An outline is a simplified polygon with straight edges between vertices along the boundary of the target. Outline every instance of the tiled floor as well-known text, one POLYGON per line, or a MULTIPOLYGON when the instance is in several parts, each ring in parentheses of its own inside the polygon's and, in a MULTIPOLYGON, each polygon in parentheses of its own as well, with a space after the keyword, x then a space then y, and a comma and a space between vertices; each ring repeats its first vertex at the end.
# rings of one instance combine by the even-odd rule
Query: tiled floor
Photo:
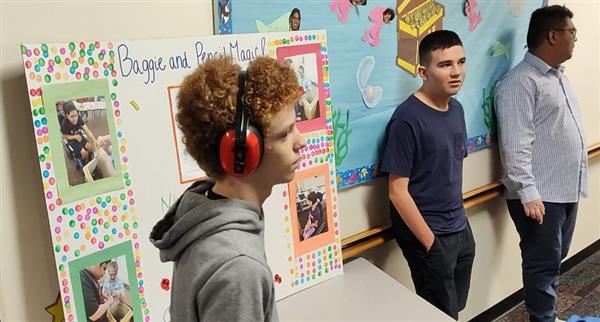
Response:
MULTIPOLYGON (((600 250, 561 276, 557 309, 557 314, 559 318, 566 320, 573 315, 586 316, 600 316, 600 250)), ((496 322, 525 322, 529 320, 524 305, 522 303, 502 317, 496 320, 496 322)))

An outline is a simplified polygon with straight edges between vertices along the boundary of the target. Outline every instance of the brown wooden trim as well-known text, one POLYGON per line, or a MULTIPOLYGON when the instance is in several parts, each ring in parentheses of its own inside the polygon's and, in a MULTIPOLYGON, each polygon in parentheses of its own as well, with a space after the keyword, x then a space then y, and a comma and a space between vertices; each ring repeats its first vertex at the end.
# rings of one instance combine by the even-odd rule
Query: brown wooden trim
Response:
MULTIPOLYGON (((342 239, 342 256, 343 260, 358 256, 362 252, 381 245, 386 242, 393 239, 390 224, 383 226, 378 226, 342 239)), ((503 188, 500 180, 468 191, 463 194, 464 206, 467 209, 477 206, 501 196, 503 188)), ((600 157, 600 141, 587 147, 588 153, 588 160, 598 157, 600 157)))
POLYGON ((502 183, 499 179, 498 181, 473 189, 464 193, 463 194, 463 198, 465 201, 476 196, 491 190, 502 187, 502 183))
POLYGON ((600 146, 595 149, 588 152, 588 160, 590 160, 599 156, 600 156, 600 146))
POLYGON ((468 209, 484 203, 491 200, 496 198, 502 195, 503 187, 504 186, 500 186, 498 187, 493 189, 482 193, 479 195, 468 200, 464 200, 464 205, 465 209, 468 209))
POLYGON ((383 244, 388 241, 394 239, 391 232, 391 228, 387 228, 383 233, 375 237, 370 237, 364 241, 361 241, 360 243, 347 247, 342 247, 342 259, 345 260, 355 257, 367 250, 374 248, 383 244))
POLYGON ((345 238, 341 240, 342 245, 349 245, 356 242, 361 240, 367 237, 375 235, 385 231, 386 230, 392 226, 389 225, 385 225, 387 226, 381 226, 373 228, 351 236, 345 238))

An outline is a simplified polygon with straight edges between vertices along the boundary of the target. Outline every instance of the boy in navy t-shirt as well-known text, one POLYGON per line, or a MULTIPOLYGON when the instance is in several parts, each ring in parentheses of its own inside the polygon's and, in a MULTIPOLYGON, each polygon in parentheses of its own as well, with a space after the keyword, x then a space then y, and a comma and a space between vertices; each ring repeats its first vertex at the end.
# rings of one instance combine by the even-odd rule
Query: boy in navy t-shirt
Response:
POLYGON ((459 311, 465 307, 470 285, 470 277, 475 251, 474 239, 465 214, 462 195, 462 160, 467 156, 466 145, 466 129, 463 109, 460 103, 452 97, 460 90, 466 73, 466 59, 460 38, 452 31, 440 30, 427 35, 419 45, 419 60, 418 73, 423 81, 422 87, 397 107, 386 128, 386 142, 381 167, 381 171, 389 174, 389 192, 392 226, 395 237, 410 267, 411 275, 417 294, 441 310, 457 320, 459 311))

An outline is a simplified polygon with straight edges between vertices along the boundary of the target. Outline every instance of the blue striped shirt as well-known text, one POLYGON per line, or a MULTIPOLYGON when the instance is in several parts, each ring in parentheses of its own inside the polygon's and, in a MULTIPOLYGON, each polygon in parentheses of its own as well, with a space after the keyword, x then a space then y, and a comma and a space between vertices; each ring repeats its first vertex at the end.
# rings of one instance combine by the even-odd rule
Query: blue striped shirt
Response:
POLYGON ((495 103, 499 134, 500 154, 504 170, 503 183, 506 188, 506 199, 520 199, 522 203, 538 199, 548 202, 565 203, 578 201, 580 196, 587 197, 587 155, 580 110, 571 85, 563 73, 564 67, 554 68, 528 51, 521 62, 501 78, 496 87, 495 103))

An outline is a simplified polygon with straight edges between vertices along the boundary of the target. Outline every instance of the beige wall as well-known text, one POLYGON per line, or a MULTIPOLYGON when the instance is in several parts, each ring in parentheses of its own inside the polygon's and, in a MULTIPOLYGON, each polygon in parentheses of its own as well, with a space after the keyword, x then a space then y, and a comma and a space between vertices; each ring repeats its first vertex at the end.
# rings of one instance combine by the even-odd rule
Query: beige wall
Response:
MULTIPOLYGON (((70 39, 125 39, 171 37, 212 34, 210 0, 189 1, 128 1, 124 3, 99 1, 2 1, 0 9, 1 36, 0 71, 0 320, 7 322, 18 321, 49 321, 49 316, 43 308, 53 301, 58 291, 47 216, 43 200, 25 81, 19 49, 20 42, 58 42, 70 39), (51 17, 45 21, 37 17, 51 17)), ((503 203, 497 200, 471 210, 468 215, 475 232, 478 246, 471 294, 468 306, 462 317, 466 319, 479 313, 519 288, 519 259, 516 235, 503 203)), ((600 9, 596 0, 584 1, 566 1, 577 13, 575 21, 579 30, 578 49, 568 71, 580 99, 586 106, 586 130, 591 141, 600 141, 598 97, 598 18, 600 9)), ((387 222, 387 202, 385 181, 380 179, 373 183, 340 192, 343 236, 347 236, 387 222)), ((595 161, 590 167, 592 196, 582 204, 573 250, 578 251, 600 237, 600 218, 596 213, 600 206, 600 161, 595 161)), ((411 286, 407 266, 393 241, 364 255, 407 286, 411 286)), ((467 160, 466 167, 481 167, 478 176, 465 176, 465 191, 489 182, 498 177, 497 155, 493 149, 472 154, 467 160)))

